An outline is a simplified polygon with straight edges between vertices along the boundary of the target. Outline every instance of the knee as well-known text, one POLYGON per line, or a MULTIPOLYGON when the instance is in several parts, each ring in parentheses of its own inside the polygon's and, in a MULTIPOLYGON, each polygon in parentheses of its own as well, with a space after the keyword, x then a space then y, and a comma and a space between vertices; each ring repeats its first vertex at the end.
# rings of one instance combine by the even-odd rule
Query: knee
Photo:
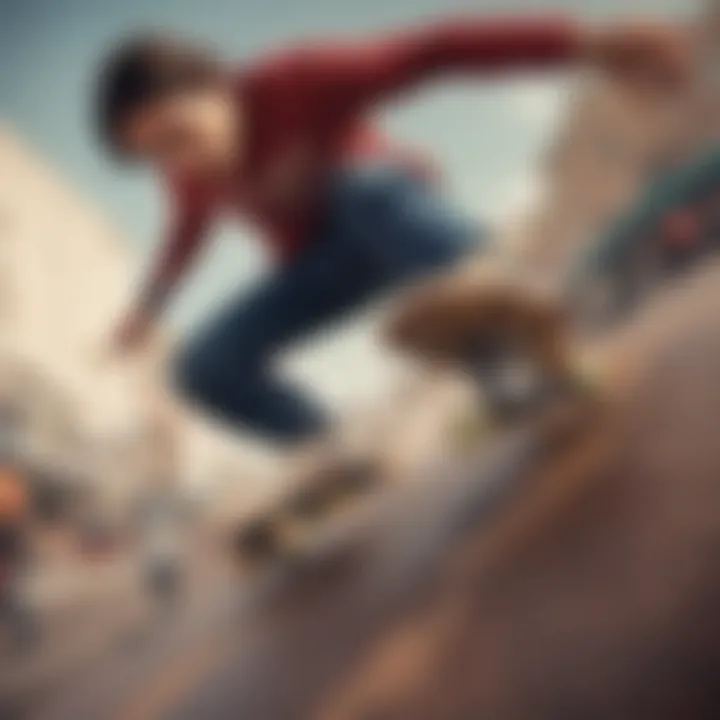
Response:
POLYGON ((372 217, 377 218, 391 211, 398 182, 396 175, 384 169, 375 167, 368 167, 355 170, 339 178, 333 189, 333 206, 338 212, 339 217, 349 223, 356 224, 360 218, 372 217))
POLYGON ((206 410, 222 410, 230 394, 235 398, 241 396, 251 374, 249 368, 241 368, 240 363, 233 362, 230 358, 219 356, 205 348, 191 346, 180 351, 174 359, 172 370, 173 385, 179 394, 188 402, 206 410))

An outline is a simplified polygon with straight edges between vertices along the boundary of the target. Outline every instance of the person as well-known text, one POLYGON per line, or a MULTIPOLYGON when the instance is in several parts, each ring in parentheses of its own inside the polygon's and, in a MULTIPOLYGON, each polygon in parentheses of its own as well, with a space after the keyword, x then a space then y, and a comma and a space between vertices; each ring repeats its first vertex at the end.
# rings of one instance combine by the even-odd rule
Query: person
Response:
POLYGON ((185 567, 183 531, 187 525, 188 517, 188 509, 170 481, 157 483, 142 496, 136 510, 144 583, 148 595, 158 610, 162 612, 175 606, 181 598, 185 567))
POLYGON ((564 17, 470 17, 443 20, 379 38, 346 42, 308 43, 271 53, 238 69, 224 66, 211 51, 168 37, 142 37, 121 43, 102 64, 97 97, 97 119, 102 139, 116 157, 151 165, 168 186, 173 212, 160 254, 136 305, 121 322, 115 337, 118 350, 129 353, 146 342, 175 289, 204 246, 219 215, 232 213, 256 226, 279 261, 276 270, 249 292, 243 289, 177 355, 173 375, 186 398, 225 423, 292 447, 307 447, 332 433, 331 414, 310 396, 284 379, 272 363, 280 350, 351 313, 379 295, 449 268, 475 249, 488 246, 485 231, 474 226, 445 198, 431 162, 382 135, 372 124, 371 111, 423 82, 466 74, 488 77, 588 63, 628 82, 672 82, 680 67, 672 33, 662 26, 643 23, 591 28, 564 17))
POLYGON ((24 584, 29 558, 27 532, 30 498, 17 458, 15 431, 17 413, 5 406, 0 406, 0 619, 5 624, 15 650, 24 651, 32 649, 37 641, 35 618, 25 596, 24 584))

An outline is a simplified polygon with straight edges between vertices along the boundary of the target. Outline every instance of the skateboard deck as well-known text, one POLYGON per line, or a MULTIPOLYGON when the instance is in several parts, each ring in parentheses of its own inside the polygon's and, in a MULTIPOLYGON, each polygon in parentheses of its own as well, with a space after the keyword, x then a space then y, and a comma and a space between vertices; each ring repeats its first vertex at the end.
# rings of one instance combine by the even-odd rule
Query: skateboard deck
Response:
POLYGON ((350 513, 379 487, 381 470, 374 462, 362 460, 323 467, 305 479, 277 504, 259 515, 241 524, 235 531, 231 540, 233 553, 244 567, 254 569, 281 561, 299 561, 311 557, 340 519, 350 513))
MULTIPOLYGON (((478 424, 477 434, 487 440, 511 428, 526 427, 551 441, 560 437, 593 405, 587 373, 581 370, 568 341, 563 313, 549 294, 474 264, 453 275, 436 280, 413 294, 391 321, 387 331, 391 343, 430 362, 447 364, 470 375, 479 391, 478 411, 485 416, 478 424)), ((236 531, 232 540, 234 552, 244 565, 261 566, 281 560, 292 560, 311 555, 319 540, 335 520, 376 489, 381 472, 364 464, 325 468, 304 481, 275 507, 245 523, 236 531)))
POLYGON ((701 265, 717 258, 720 245, 717 211, 714 203, 708 207, 682 213, 669 213, 662 224, 652 232, 646 233, 626 243, 614 244, 611 238, 604 238, 585 252, 573 277, 569 278, 566 302, 587 328, 603 330, 626 321, 658 291, 693 272, 701 265), (685 219, 698 226, 688 233, 677 227, 677 221, 685 219))
POLYGON ((456 274, 438 279, 411 295, 389 323, 388 334, 391 343, 408 353, 431 363, 441 363, 461 371, 471 378, 479 392, 486 415, 485 425, 500 429, 526 422, 544 421, 549 413, 555 414, 560 406, 574 405, 587 399, 589 386, 586 370, 582 369, 569 337, 569 329, 561 305, 547 293, 523 284, 507 275, 461 271, 456 274))

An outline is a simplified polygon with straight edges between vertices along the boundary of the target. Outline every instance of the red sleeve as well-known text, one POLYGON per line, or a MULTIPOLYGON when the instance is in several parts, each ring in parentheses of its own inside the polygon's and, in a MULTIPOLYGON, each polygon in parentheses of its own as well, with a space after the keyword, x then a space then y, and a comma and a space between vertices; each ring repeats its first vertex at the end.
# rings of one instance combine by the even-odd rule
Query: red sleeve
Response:
POLYGON ((165 235, 165 239, 151 270, 142 298, 143 307, 148 311, 155 312, 160 309, 190 267, 204 243, 211 215, 209 204, 201 193, 190 188, 175 185, 172 189, 172 203, 170 223, 165 235))
POLYGON ((351 107, 376 100, 442 73, 461 72, 481 72, 490 73, 521 68, 538 69, 562 65, 578 58, 582 49, 581 34, 578 26, 571 21, 546 16, 532 19, 473 19, 449 21, 395 35, 374 42, 333 46, 317 46, 307 49, 304 55, 305 81, 351 107))

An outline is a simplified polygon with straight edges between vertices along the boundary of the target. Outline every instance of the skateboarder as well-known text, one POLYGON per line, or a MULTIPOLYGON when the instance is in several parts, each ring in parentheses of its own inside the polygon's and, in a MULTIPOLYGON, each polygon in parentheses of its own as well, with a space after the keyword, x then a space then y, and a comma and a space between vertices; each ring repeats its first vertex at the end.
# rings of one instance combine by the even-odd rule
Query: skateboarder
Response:
MULTIPOLYGON (((678 69, 672 35, 659 26, 585 27, 571 20, 545 17, 503 19, 469 17, 438 23, 363 42, 310 43, 281 51, 236 70, 222 65, 213 53, 170 38, 143 38, 120 45, 105 62, 99 85, 97 113, 101 135, 116 156, 150 165, 169 186, 174 211, 157 263, 138 301, 117 332, 117 348, 126 352, 143 345, 179 282, 203 248, 219 215, 230 212, 255 225, 279 261, 276 271, 251 291, 240 290, 179 354, 175 366, 177 383, 187 398, 227 424, 289 445, 321 439, 332 426, 326 410, 277 374, 272 361, 279 350, 359 308, 364 302, 416 279, 446 269, 484 241, 484 234, 448 204, 426 163, 379 134, 368 119, 373 110, 422 82, 471 73, 482 77, 590 63, 632 82, 666 82, 678 69)), ((482 117, 471 120, 482 132, 482 117)))

